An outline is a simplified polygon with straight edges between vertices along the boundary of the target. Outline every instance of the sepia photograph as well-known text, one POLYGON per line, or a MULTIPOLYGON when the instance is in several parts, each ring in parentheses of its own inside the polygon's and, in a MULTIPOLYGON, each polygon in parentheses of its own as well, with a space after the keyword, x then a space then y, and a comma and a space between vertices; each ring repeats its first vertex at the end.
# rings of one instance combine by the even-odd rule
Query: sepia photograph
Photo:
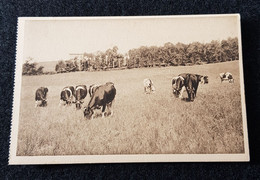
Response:
POLYGON ((9 164, 62 164, 85 163, 154 162, 249 161, 249 155, 244 85, 240 20, 239 14, 220 15, 151 16, 113 17, 18 17, 17 46, 15 80, 9 164))

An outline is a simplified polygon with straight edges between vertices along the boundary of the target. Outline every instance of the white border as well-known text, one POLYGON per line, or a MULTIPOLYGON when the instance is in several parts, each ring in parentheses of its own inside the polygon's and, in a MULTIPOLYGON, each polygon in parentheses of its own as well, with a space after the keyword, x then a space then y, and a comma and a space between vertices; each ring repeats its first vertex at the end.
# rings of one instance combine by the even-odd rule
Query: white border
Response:
POLYGON ((218 15, 195 15, 173 16, 139 16, 117 17, 19 17, 18 20, 17 50, 16 61, 14 90, 13 109, 10 145, 9 163, 10 165, 23 164, 63 164, 86 163, 106 163, 149 162, 224 162, 231 161, 235 162, 240 161, 249 161, 249 154, 248 137, 246 116, 246 112, 244 88, 244 83, 243 68, 241 39, 240 16, 239 14, 222 14, 218 15), (241 154, 154 154, 124 155, 84 155, 62 156, 16 156, 18 133, 20 102, 21 81, 22 75, 22 61, 18 61, 18 59, 22 59, 23 55, 24 31, 24 24, 26 20, 65 20, 75 20, 120 19, 137 19, 144 18, 142 19, 165 18, 180 18, 203 17, 230 17, 232 16, 237 17, 238 25, 239 58, 240 80, 241 93, 242 113, 243 124, 244 146, 245 153, 241 154))

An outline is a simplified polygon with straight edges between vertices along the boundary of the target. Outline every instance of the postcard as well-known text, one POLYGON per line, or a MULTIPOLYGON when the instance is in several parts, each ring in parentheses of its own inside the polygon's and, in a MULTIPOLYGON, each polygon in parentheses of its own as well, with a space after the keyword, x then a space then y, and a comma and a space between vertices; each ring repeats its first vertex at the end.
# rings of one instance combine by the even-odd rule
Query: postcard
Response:
POLYGON ((87 163, 120 163, 143 162, 188 162, 249 161, 249 153, 245 99, 240 20, 240 14, 225 14, 221 15, 150 16, 118 17, 18 17, 17 46, 14 92, 9 161, 9 165, 24 164, 64 164, 87 163))

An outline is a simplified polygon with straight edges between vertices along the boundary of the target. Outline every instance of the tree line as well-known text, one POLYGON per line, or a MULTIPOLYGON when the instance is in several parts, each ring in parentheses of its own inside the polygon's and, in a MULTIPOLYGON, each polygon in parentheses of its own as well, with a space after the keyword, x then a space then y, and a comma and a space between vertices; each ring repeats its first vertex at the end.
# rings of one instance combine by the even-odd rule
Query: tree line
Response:
POLYGON ((210 63, 222 62, 229 61, 238 60, 239 56, 238 47, 238 38, 229 38, 221 41, 213 40, 209 43, 192 42, 188 44, 180 43, 174 44, 170 42, 165 43, 164 45, 159 47, 157 46, 142 46, 138 48, 131 49, 125 54, 118 53, 118 47, 116 46, 105 51, 106 52, 99 51, 95 53, 83 53, 81 58, 77 57, 69 60, 60 60, 56 65, 55 69, 56 73, 72 72, 77 71, 91 71, 100 70, 132 68, 163 66, 181 66, 210 63))
POLYGON ((115 68, 125 67, 126 65, 125 61, 126 63, 127 54, 125 55, 118 53, 118 48, 119 47, 115 46, 114 47, 105 51, 106 52, 99 51, 95 53, 83 53, 81 58, 77 57, 73 59, 67 60, 61 60, 56 64, 55 71, 58 73, 70 72, 79 71, 86 71, 105 70, 115 68))
POLYGON ((238 52, 238 38, 228 38, 227 40, 217 41, 213 40, 209 43, 205 43, 195 42, 188 44, 181 43, 173 44, 169 42, 164 44, 165 45, 161 47, 153 46, 149 47, 143 46, 137 49, 133 49, 129 50, 129 57, 127 64, 131 67, 147 67, 160 65, 169 66, 176 66, 183 65, 181 66, 189 65, 209 63, 222 62, 236 60, 238 60, 239 53, 238 52))
POLYGON ((22 71, 22 75, 39 75, 43 74, 43 70, 44 68, 43 66, 37 67, 37 63, 33 62, 32 63, 32 59, 30 56, 23 65, 22 71))

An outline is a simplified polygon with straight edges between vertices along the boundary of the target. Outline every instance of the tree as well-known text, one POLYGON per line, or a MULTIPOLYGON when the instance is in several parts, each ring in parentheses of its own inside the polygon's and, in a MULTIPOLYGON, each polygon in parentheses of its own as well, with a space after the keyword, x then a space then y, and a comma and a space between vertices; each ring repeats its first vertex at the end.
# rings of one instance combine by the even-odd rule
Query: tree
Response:
POLYGON ((239 58, 238 43, 238 38, 228 38, 228 41, 227 39, 231 53, 231 59, 234 60, 238 60, 239 58))
POLYGON ((186 45, 182 43, 177 42, 179 43, 176 44, 177 52, 177 57, 178 65, 185 65, 187 62, 187 51, 188 45, 186 45))
POLYGON ((222 54, 222 49, 219 42, 215 40, 213 40, 209 43, 206 43, 205 46, 204 52, 206 61, 208 62, 206 63, 211 63, 216 62, 223 61, 222 55, 223 53, 222 54))
POLYGON ((33 60, 34 59, 30 57, 28 58, 27 58, 26 62, 23 64, 22 75, 38 75, 43 74, 43 70, 44 68, 45 67, 41 66, 37 68, 37 66, 38 64, 34 62, 32 62, 33 60))

